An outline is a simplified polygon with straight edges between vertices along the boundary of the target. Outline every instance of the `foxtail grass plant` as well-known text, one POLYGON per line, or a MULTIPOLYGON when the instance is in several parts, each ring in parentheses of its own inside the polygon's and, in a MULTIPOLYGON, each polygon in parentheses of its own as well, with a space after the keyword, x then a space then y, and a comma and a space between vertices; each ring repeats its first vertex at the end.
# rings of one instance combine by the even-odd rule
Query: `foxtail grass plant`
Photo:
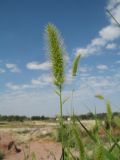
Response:
MULTIPOLYGON (((63 45, 63 41, 61 37, 60 33, 56 27, 52 24, 48 24, 45 29, 47 39, 48 49, 49 57, 52 69, 52 72, 53 82, 56 87, 57 90, 55 92, 59 97, 60 115, 60 125, 62 144, 62 155, 61 159, 65 160, 65 148, 66 144, 64 142, 65 126, 63 118, 63 105, 65 101, 62 100, 62 94, 63 84, 65 80, 65 76, 64 72, 65 68, 65 63, 64 56, 65 50, 63 45)), ((73 76, 76 76, 78 66, 80 58, 80 54, 78 54, 74 61, 73 66, 72 72, 73 76)))
POLYGON ((63 134, 64 131, 63 122, 64 124, 63 119, 63 107, 62 94, 62 90, 63 84, 65 80, 64 69, 64 57, 63 59, 64 53, 64 49, 62 40, 59 32, 56 27, 52 24, 48 24, 45 30, 47 38, 48 45, 48 49, 50 61, 52 69, 53 81, 54 85, 56 86, 57 90, 55 91, 59 97, 60 114, 60 123, 62 135, 61 134, 62 138, 62 156, 63 160, 64 160, 64 145, 63 134))

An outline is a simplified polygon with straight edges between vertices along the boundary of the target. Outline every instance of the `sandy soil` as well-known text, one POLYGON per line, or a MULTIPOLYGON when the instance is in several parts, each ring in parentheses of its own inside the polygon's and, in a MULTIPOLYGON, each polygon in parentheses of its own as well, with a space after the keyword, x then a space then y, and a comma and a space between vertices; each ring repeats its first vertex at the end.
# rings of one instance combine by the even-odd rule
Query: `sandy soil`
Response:
MULTIPOLYGON (((61 155, 61 146, 60 144, 55 142, 51 140, 35 140, 30 142, 25 145, 26 144, 19 145, 15 142, 12 136, 12 134, 3 132, 1 133, 0 134, 0 149, 4 151, 5 155, 4 160, 24 160, 25 156, 29 155, 28 156, 32 157, 32 154, 35 153, 37 160, 59 160, 61 155), (8 150, 8 145, 11 143, 9 142, 14 142, 17 148, 17 149, 22 150, 18 153, 16 152, 14 144, 10 150, 8 150)), ((28 159, 31 160, 31 158, 28 159)))
MULTIPOLYGON (((60 144, 56 143, 51 141, 52 142, 43 141, 39 142, 36 141, 32 142, 30 144, 30 152, 29 154, 29 150, 28 152, 29 148, 28 149, 24 149, 24 151, 30 155, 31 158, 33 153, 34 152, 37 158, 37 160, 54 160, 56 157, 56 160, 59 160, 60 158, 61 153, 61 149, 60 144)), ((24 156, 25 158, 23 150, 19 153, 15 153, 7 154, 4 159, 5 160, 24 160, 24 156)))

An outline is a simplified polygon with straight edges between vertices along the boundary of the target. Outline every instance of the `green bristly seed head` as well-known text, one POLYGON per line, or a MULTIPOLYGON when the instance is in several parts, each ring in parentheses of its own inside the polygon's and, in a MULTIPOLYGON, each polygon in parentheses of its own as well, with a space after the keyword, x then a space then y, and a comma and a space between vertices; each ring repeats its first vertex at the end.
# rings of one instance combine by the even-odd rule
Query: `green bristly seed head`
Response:
POLYGON ((64 64, 63 55, 64 51, 62 42, 60 36, 60 35, 56 27, 52 24, 48 24, 45 30, 46 32, 48 43, 48 50, 49 54, 52 67, 52 71, 53 75, 54 84, 59 87, 63 84, 65 79, 64 74, 64 64))
POLYGON ((109 122, 110 124, 112 120, 112 111, 111 106, 109 101, 107 101, 106 104, 106 109, 107 115, 107 119, 109 122))
POLYGON ((96 148, 95 159, 96 160, 104 160, 103 147, 101 144, 97 144, 96 148))
POLYGON ((75 58, 75 59, 73 63, 72 74, 72 76, 76 76, 77 71, 80 59, 81 55, 79 53, 75 58))

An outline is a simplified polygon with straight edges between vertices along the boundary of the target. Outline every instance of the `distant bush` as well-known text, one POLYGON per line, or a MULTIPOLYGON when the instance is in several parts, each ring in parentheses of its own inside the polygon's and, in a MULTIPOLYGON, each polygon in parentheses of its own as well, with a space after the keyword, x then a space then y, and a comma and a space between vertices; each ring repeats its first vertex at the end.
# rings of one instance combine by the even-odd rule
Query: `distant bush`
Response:
POLYGON ((31 120, 46 120, 50 118, 43 116, 42 116, 33 116, 32 115, 31 120))
POLYGON ((11 115, 7 116, 9 115, 0 115, 0 121, 10 121, 8 122, 15 121, 21 121, 22 122, 29 119, 29 118, 25 116, 11 115))

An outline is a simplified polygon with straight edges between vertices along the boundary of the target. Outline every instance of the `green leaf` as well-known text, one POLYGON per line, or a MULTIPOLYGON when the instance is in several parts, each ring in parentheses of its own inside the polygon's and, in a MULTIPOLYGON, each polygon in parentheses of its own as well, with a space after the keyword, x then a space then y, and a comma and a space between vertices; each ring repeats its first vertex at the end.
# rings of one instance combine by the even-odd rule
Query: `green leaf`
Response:
POLYGON ((104 148, 104 153, 106 157, 106 159, 104 160, 118 160, 116 157, 115 158, 113 154, 112 154, 104 148))
POLYGON ((37 160, 35 153, 33 151, 32 156, 32 160, 37 160))
POLYGON ((120 118, 117 116, 115 116, 114 119, 115 124, 119 127, 120 127, 120 118))
POLYGON ((80 159, 83 160, 85 159, 85 150, 84 145, 82 141, 82 138, 78 130, 78 128, 76 124, 74 122, 73 124, 73 132, 76 138, 76 141, 79 149, 80 159))
POLYGON ((63 101, 63 104, 67 102, 70 97, 66 97, 63 101))
POLYGON ((59 97, 60 95, 59 91, 55 90, 55 92, 59 97))
POLYGON ((77 118, 78 121, 83 128, 86 132, 89 137, 96 143, 97 141, 96 137, 85 127, 81 121, 77 118))

